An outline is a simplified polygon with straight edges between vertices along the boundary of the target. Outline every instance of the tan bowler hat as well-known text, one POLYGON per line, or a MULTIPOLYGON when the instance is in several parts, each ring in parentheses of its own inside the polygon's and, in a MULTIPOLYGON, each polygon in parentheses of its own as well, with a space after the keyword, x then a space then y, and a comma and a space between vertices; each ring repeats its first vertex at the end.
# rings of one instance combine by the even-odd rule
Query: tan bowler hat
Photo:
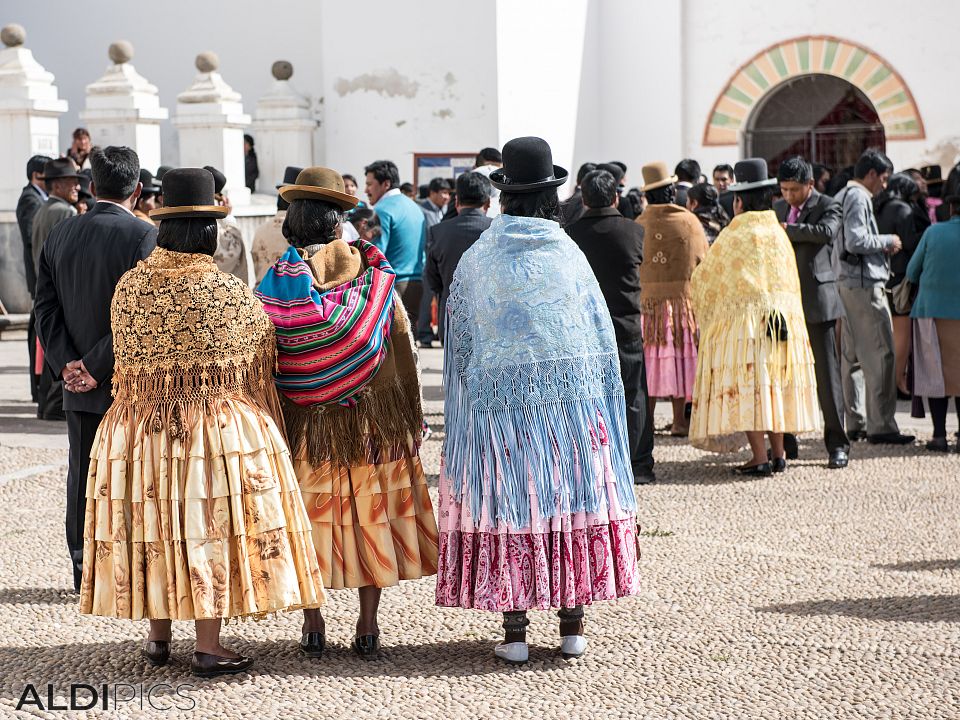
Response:
POLYGON ((659 161, 643 165, 641 170, 644 183, 641 189, 643 191, 651 190, 676 183, 678 179, 676 175, 670 175, 668 168, 665 162, 659 161))
POLYGON ((279 189, 279 193, 284 200, 288 202, 301 199, 312 200, 322 200, 331 202, 346 210, 354 209, 360 201, 355 197, 346 193, 343 178, 339 173, 329 168, 316 166, 303 169, 298 175, 294 184, 284 186, 279 189))

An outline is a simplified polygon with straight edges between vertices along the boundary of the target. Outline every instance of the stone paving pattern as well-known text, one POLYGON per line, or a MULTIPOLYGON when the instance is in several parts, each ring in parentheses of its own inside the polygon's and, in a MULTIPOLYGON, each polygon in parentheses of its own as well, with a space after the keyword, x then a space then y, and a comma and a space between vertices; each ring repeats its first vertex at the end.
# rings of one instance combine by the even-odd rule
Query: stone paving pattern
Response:
MULTIPOLYGON (((209 682, 189 676, 193 624, 175 623, 174 659, 166 669, 147 668, 137 652, 147 625, 78 615, 72 591, 63 532, 65 426, 30 419, 20 339, 2 340, 0 346, 0 717, 170 717, 170 712, 122 704, 116 712, 14 711, 25 684, 32 681, 44 696, 50 682, 61 696, 71 683, 191 684, 196 709, 175 714, 184 718, 725 718, 960 718, 960 456, 928 454, 920 444, 906 449, 855 445, 850 469, 828 472, 820 443, 810 437, 785 475, 744 482, 730 473, 738 457, 706 455, 662 434, 657 436, 658 485, 639 488, 642 593, 638 597, 587 609, 588 654, 570 662, 559 658, 555 615, 534 612, 530 629, 531 661, 519 669, 498 663, 491 652, 500 635, 498 615, 434 608, 432 578, 385 590, 381 614, 383 658, 365 663, 348 650, 358 603, 354 591, 332 591, 326 612, 329 649, 320 661, 298 654, 299 614, 225 627, 225 644, 258 658, 252 673, 209 682)), ((441 352, 428 350, 423 356, 425 392, 435 432, 423 449, 425 464, 435 488, 442 434, 441 352)), ((929 425, 900 413, 901 425, 929 437, 929 425)), ((152 695, 158 706, 172 705, 171 689, 152 695)))

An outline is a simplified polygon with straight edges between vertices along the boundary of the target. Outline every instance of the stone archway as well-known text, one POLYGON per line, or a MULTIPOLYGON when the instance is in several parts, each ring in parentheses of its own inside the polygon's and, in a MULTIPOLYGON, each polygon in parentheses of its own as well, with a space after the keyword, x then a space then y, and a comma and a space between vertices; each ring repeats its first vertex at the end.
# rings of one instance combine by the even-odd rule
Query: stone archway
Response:
POLYGON ((876 110, 887 140, 923 139, 925 135, 922 119, 912 95, 902 78, 886 61, 870 50, 854 42, 827 36, 806 36, 779 43, 757 54, 735 73, 716 99, 704 130, 703 144, 709 146, 737 145, 755 106, 776 88, 792 79, 808 75, 830 75, 845 80, 860 90, 876 110))

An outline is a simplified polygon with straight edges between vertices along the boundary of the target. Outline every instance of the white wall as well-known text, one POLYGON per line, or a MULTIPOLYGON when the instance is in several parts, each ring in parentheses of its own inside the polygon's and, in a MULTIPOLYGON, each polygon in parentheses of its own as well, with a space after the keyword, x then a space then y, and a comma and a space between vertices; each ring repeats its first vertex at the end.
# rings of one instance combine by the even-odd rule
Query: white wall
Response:
POLYGON ((889 62, 911 90, 925 124, 926 140, 888 143, 888 153, 898 169, 930 160, 948 164, 960 157, 960 96, 950 90, 950 74, 957 58, 956 29, 960 26, 960 4, 952 0, 925 0, 912 9, 892 0, 810 0, 802 6, 758 0, 739 0, 734 5, 713 0, 683 0, 686 21, 685 54, 690 70, 682 99, 687 121, 683 145, 686 152, 699 159, 705 169, 721 161, 731 162, 741 154, 738 147, 702 147, 703 129, 716 98, 739 67, 763 49, 778 42, 803 35, 832 35, 862 44, 889 62))

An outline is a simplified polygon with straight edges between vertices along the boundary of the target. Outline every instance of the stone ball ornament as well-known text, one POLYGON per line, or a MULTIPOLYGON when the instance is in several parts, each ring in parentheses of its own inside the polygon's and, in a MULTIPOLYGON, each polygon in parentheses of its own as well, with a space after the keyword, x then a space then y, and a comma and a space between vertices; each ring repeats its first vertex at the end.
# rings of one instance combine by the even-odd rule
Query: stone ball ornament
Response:
POLYGON ((133 58, 134 50, 132 43, 125 40, 121 40, 110 44, 108 51, 108 55, 111 61, 117 64, 121 64, 129 62, 133 58))
POLYGON ((16 47, 25 44, 26 32, 25 28, 21 25, 15 23, 4 26, 0 32, 0 39, 6 47, 16 47))
POLYGON ((195 65, 199 71, 205 73, 216 72, 220 66, 219 58, 215 52, 211 51, 204 51, 196 56, 195 65))
POLYGON ((275 79, 283 81, 289 80, 293 74, 293 65, 289 61, 279 60, 274 62, 271 69, 272 74, 275 79))

